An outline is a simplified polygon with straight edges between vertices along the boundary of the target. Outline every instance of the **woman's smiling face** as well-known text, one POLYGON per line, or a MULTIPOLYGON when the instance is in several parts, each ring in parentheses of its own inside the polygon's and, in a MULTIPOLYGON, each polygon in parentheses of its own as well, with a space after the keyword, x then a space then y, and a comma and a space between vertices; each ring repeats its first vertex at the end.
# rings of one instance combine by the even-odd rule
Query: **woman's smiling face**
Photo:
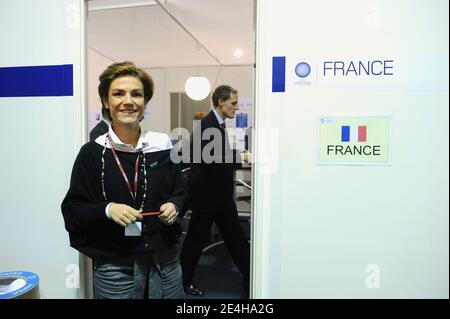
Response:
POLYGON ((120 125, 132 127, 138 125, 143 115, 145 106, 144 91, 143 84, 138 78, 131 76, 123 76, 113 80, 110 85, 108 95, 108 101, 104 101, 113 121, 113 125, 120 125))

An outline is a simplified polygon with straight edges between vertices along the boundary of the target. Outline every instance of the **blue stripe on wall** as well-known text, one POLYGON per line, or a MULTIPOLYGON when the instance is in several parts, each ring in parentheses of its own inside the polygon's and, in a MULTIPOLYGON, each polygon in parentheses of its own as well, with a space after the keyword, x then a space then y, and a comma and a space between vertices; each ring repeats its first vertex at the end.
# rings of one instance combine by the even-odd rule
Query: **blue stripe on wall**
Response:
POLYGON ((342 126, 341 129, 341 142, 349 142, 350 140, 350 126, 342 126))
POLYGON ((27 97, 50 96, 73 96, 73 64, 66 64, 64 65, 38 66, 14 67, 0 67, 0 97, 27 97))
POLYGON ((272 64, 272 92, 285 92, 285 76, 286 62, 286 58, 285 56, 281 56, 279 57, 273 57, 272 64))

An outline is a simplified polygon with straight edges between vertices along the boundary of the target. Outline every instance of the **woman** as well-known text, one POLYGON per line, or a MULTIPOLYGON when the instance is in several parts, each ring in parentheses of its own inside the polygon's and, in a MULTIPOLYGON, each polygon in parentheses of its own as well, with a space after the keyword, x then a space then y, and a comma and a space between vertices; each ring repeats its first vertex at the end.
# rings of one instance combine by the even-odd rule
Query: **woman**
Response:
POLYGON ((69 233, 71 246, 93 259, 94 265, 94 298, 183 298, 181 271, 175 245, 181 232, 176 218, 183 201, 183 188, 180 168, 170 160, 170 152, 172 145, 167 135, 153 132, 142 132, 139 124, 143 117, 145 105, 152 98, 154 85, 149 75, 130 62, 111 64, 100 76, 99 93, 102 103, 102 113, 111 124, 107 133, 84 145, 81 149, 74 163, 69 190, 62 204, 62 210, 66 228, 69 233))

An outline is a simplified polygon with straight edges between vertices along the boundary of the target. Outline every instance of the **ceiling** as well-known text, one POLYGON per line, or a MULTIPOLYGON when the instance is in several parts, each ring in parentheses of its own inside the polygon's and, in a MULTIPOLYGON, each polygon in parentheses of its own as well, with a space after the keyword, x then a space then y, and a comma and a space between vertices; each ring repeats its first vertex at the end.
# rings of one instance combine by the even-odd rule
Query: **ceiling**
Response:
POLYGON ((87 3, 89 7, 88 18, 88 46, 99 53, 114 61, 132 60, 138 65, 145 68, 208 65, 252 65, 254 61, 253 12, 253 0, 175 0, 161 1, 169 12, 183 26, 199 41, 200 45, 173 19, 154 1, 92 0, 87 3), (238 49, 242 51, 242 57, 236 57, 233 53, 238 49), (141 5, 136 7, 116 8, 123 5, 141 5))

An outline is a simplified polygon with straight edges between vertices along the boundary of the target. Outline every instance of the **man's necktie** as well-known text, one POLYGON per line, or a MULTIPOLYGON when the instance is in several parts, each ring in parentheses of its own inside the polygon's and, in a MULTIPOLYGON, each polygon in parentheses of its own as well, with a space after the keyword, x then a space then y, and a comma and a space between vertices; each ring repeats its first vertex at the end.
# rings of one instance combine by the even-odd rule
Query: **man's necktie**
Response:
POLYGON ((225 123, 224 121, 221 125, 220 123, 221 128, 224 129, 226 128, 225 123))

